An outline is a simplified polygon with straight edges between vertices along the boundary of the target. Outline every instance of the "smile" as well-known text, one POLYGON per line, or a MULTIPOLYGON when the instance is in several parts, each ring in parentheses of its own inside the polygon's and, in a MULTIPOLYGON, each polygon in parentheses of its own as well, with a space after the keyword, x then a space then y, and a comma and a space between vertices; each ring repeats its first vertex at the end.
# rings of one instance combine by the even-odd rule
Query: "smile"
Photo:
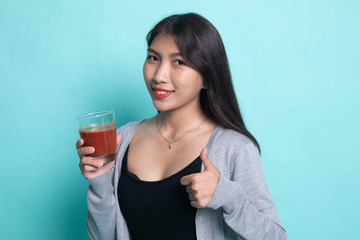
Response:
POLYGON ((165 90, 165 89, 154 88, 152 89, 155 97, 158 98, 163 98, 167 97, 173 93, 174 91, 165 90))

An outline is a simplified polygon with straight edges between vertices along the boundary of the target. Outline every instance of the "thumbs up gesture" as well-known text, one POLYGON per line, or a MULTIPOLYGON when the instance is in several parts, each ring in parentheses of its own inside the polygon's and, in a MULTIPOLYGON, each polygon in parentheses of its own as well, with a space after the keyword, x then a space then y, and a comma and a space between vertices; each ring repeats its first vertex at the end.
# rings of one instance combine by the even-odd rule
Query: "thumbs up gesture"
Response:
POLYGON ((196 208, 204 208, 209 204, 212 197, 215 191, 220 175, 219 171, 215 167, 211 162, 207 155, 207 150, 205 147, 201 152, 200 157, 204 165, 204 171, 202 172, 188 175, 181 178, 180 183, 186 187, 186 191, 188 192, 190 201, 192 206, 196 208))

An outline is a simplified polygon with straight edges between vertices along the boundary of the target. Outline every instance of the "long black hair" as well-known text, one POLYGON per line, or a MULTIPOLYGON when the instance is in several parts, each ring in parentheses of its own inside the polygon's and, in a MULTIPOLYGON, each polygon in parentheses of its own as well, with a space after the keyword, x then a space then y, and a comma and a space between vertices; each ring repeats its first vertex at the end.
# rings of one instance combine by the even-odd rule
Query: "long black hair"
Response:
POLYGON ((165 33, 173 36, 177 44, 184 59, 188 65, 199 71, 203 78, 205 88, 200 91, 200 104, 206 116, 227 128, 234 130, 243 134, 253 141, 253 142, 261 153, 260 147, 256 139, 246 128, 241 114, 234 90, 226 52, 220 35, 215 27, 206 18, 194 13, 189 13, 185 14, 178 14, 167 17, 160 21, 147 35, 146 39, 149 48, 156 36, 160 33, 165 33))

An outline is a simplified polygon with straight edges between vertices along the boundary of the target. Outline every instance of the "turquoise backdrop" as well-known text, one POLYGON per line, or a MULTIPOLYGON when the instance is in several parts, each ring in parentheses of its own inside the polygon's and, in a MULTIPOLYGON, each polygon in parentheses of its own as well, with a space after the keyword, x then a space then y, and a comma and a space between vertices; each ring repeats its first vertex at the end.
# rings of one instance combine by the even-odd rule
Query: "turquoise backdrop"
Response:
POLYGON ((356 0, 311 0, 291 1, 279 0, 265 1, 225 0, 221 1, 189 0, 178 1, 62 0, 0 0, 0 150, 1 154, 0 193, 0 239, 34 239, 39 240, 88 239, 85 225, 87 181, 80 174, 75 146, 78 136, 75 116, 91 111, 115 109, 118 126, 130 121, 148 118, 156 113, 143 82, 142 67, 146 52, 145 35, 155 23, 167 15, 175 13, 197 12, 209 19, 218 29, 223 38, 228 54, 237 95, 248 127, 258 139, 262 147, 263 168, 274 200, 277 205, 282 223, 292 240, 315 239, 358 239, 360 193, 359 180, 360 156, 359 149, 360 97, 360 2, 356 0))

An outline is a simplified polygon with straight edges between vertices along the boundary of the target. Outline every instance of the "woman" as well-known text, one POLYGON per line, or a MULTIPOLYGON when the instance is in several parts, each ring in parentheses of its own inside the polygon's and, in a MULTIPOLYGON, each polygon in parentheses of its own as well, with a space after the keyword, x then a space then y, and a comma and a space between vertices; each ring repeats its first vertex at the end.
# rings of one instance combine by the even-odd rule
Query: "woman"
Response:
POLYGON ((234 92, 226 54, 220 35, 212 24, 204 18, 195 13, 170 16, 159 22, 147 35, 148 51, 143 70, 146 84, 158 114, 150 119, 129 123, 118 129, 118 152, 116 160, 102 164, 103 160, 97 160, 86 157, 95 150, 91 147, 84 147, 82 138, 77 143, 81 171, 85 178, 89 179, 87 228, 91 239, 259 239, 286 239, 286 232, 280 225, 276 208, 270 196, 262 170, 259 154, 260 149, 259 144, 246 128, 242 119, 234 92))

